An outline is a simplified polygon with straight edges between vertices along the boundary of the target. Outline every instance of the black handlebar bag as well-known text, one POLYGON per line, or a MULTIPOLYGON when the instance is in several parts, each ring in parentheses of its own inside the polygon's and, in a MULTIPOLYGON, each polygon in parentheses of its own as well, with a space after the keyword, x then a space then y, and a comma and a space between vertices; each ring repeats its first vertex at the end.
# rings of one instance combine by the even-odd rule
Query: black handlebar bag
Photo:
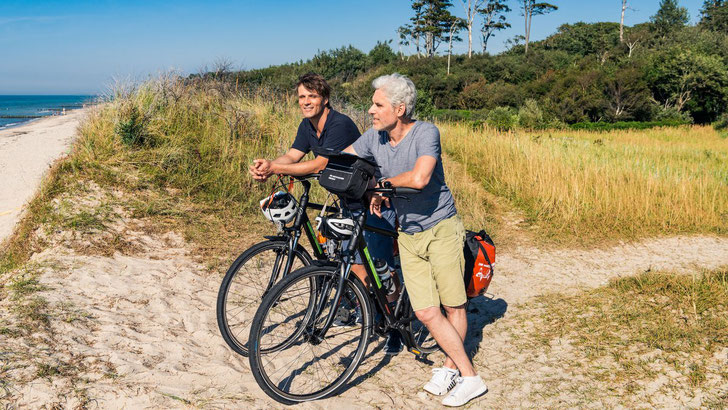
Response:
POLYGON ((347 199, 360 200, 363 196, 368 186, 369 181, 375 174, 377 167, 374 163, 354 155, 343 153, 336 151, 335 153, 331 152, 317 152, 321 155, 328 157, 328 164, 319 177, 319 184, 328 191, 347 199))

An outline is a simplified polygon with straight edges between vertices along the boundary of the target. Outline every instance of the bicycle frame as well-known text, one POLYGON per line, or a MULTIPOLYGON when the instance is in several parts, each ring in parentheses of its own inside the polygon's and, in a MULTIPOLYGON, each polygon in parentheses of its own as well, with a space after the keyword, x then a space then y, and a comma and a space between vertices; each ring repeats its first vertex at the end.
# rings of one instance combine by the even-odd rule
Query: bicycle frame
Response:
MULTIPOLYGON (((283 273, 284 276, 289 273, 294 260, 294 252, 299 243, 301 236, 301 231, 305 232, 306 236, 313 251, 313 255, 316 260, 326 260, 327 257, 318 241, 309 217, 306 212, 307 208, 319 210, 323 209, 322 205, 309 202, 309 194, 311 187, 311 182, 304 178, 319 176, 316 174, 298 177, 294 177, 301 183, 304 191, 299 198, 299 206, 293 224, 289 227, 283 227, 283 235, 269 235, 264 237, 270 240, 283 240, 287 241, 288 249, 286 260, 282 261, 281 255, 276 256, 273 269, 274 275, 271 275, 266 291, 270 289, 278 279, 278 274, 280 271, 281 263, 285 263, 283 273)), ((339 210, 335 208, 329 208, 334 212, 339 210)))
MULTIPOLYGON (((364 264, 376 305, 382 313, 385 323, 384 330, 395 329, 401 333, 408 350, 420 358, 425 355, 415 349, 416 345, 410 332, 406 331, 406 327, 415 317, 408 300, 405 296, 406 292, 405 284, 403 283, 393 312, 389 306, 381 281, 377 273, 362 233, 364 229, 386 236, 397 239, 398 232, 372 227, 366 225, 366 211, 362 213, 357 219, 352 237, 358 239, 351 241, 348 247, 342 254, 343 263, 339 264, 339 279, 332 307, 324 324, 320 329, 313 329, 311 336, 312 340, 323 341, 334 320, 337 308, 339 306, 344 285, 351 271, 351 267, 354 261, 354 251, 359 254, 364 264)), ((319 291, 315 305, 315 314, 311 317, 318 317, 325 308, 326 296, 331 289, 332 284, 329 282, 319 291)))

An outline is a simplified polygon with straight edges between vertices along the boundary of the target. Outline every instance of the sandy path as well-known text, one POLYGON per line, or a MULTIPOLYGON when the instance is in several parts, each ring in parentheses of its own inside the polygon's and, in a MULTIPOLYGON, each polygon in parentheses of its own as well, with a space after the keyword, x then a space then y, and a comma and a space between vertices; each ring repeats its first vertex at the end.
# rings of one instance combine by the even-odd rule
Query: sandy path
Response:
POLYGON ((519 246, 509 253, 497 256, 496 276, 489 291, 513 304, 523 303, 532 297, 548 293, 597 287, 606 284, 611 278, 639 273, 649 270, 681 273, 698 271, 700 269, 714 269, 728 264, 728 238, 704 236, 678 236, 631 243, 591 250, 548 250, 519 246))
MULTIPOLYGON (((40 280, 52 289, 42 293, 52 304, 69 303, 92 318, 88 321, 56 322, 54 327, 59 338, 53 357, 57 360, 82 359, 89 366, 83 375, 89 384, 71 386, 69 381, 37 379, 31 384, 16 387, 14 397, 17 402, 34 407, 54 402, 70 407, 80 403, 69 392, 82 390, 101 408, 144 408, 200 406, 218 408, 242 407, 265 408, 278 405, 263 394, 250 374, 247 359, 235 355, 223 342, 216 325, 215 302, 220 278, 210 274, 189 255, 188 247, 177 235, 170 233, 154 238, 138 233, 124 232, 145 249, 141 254, 126 256, 117 254, 112 257, 81 256, 62 248, 49 249, 33 257, 33 262, 49 267, 40 280)), ((497 275, 490 290, 495 294, 492 300, 479 299, 471 306, 468 348, 475 353, 475 363, 490 385, 490 393, 475 403, 476 407, 532 407, 540 404, 526 401, 532 389, 542 388, 536 382, 557 376, 535 358, 521 355, 511 345, 507 330, 513 325, 510 319, 521 303, 546 292, 597 286, 616 276, 633 274, 648 269, 662 269, 682 272, 728 264, 728 239, 709 237, 675 237, 595 250, 549 252, 524 248, 498 256, 497 275), (680 249, 680 259, 676 258, 676 249, 680 249)), ((431 367, 404 353, 392 358, 383 355, 381 338, 370 344, 367 358, 348 388, 339 396, 298 406, 302 408, 424 408, 436 407, 440 401, 421 391, 421 386, 429 379, 431 367)), ((430 357, 439 364, 443 358, 437 354, 430 357)))
POLYGON ((24 204, 35 194, 43 176, 53 161, 68 151, 76 133, 76 129, 85 114, 85 110, 75 110, 64 116, 55 116, 38 120, 26 125, 0 131, 0 244, 12 233, 15 225, 20 218, 24 204))

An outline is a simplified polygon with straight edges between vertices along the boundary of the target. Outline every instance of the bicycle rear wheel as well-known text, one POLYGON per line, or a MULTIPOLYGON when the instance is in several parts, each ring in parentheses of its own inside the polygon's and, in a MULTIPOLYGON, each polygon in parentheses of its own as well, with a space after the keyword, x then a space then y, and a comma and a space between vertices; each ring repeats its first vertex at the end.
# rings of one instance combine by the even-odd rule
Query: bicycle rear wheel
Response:
MULTIPOLYGON (((235 352, 244 356, 248 355, 247 343, 252 321, 260 302, 268 288, 271 278, 277 279, 285 275, 285 265, 288 254, 288 242, 284 240, 269 240, 257 244, 242 253, 233 263, 224 277, 219 290, 217 301, 217 319, 219 328, 224 340, 235 352)), ((299 246, 295 252, 291 271, 310 265, 312 259, 305 250, 299 246)))
POLYGON ((336 267, 309 266, 292 273, 275 285, 263 300, 254 318, 250 336, 250 359, 251 370, 258 384, 265 393, 280 403, 289 404, 318 399, 334 394, 351 378, 364 356, 371 331, 370 301, 361 282, 353 277, 346 280, 339 306, 332 306, 339 278, 336 267), (343 309, 354 313, 358 308, 360 320, 349 321, 345 326, 331 327, 321 341, 313 336, 324 323, 331 309, 343 309))
POLYGON ((426 327, 426 326, 415 317, 410 304, 409 298, 406 292, 403 299, 403 303, 406 303, 406 308, 405 313, 414 317, 408 324, 408 330, 412 337, 414 344, 414 348, 425 354, 433 353, 439 350, 439 346, 426 327))

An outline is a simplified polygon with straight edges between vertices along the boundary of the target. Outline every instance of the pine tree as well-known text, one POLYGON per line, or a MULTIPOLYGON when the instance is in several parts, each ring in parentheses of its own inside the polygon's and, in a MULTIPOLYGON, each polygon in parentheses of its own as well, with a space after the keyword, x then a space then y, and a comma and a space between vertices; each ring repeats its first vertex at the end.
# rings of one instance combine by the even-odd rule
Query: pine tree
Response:
POLYGON ((412 8, 415 12, 415 16, 412 19, 412 34, 418 45, 420 36, 424 41, 425 55, 429 57, 434 56, 439 45, 443 42, 448 40, 448 36, 453 22, 458 18, 451 14, 448 9, 453 6, 451 0, 422 0, 420 1, 413 1, 412 8))
POLYGON ((721 32, 728 35, 728 0, 705 0, 701 12, 702 17, 700 23, 701 26, 710 30, 721 32))
POLYGON ((661 0, 659 8, 657 12, 651 19, 657 33, 664 38, 679 29, 686 25, 689 19, 687 9, 679 6, 677 0, 661 0))

